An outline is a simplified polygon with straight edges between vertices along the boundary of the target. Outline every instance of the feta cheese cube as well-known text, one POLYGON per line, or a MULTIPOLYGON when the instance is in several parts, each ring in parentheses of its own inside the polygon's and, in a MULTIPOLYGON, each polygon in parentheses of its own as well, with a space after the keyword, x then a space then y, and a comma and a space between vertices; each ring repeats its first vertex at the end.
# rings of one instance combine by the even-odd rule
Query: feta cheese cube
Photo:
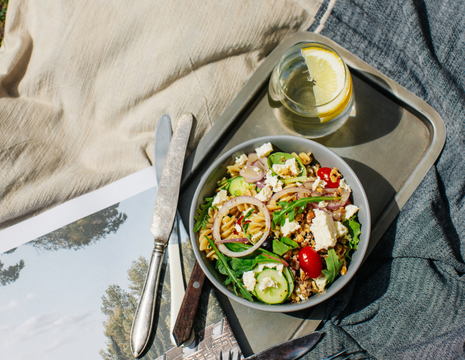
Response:
POLYGON ((277 288, 277 282, 275 281, 270 277, 266 277, 260 282, 259 289, 260 291, 264 291, 268 288, 273 287, 277 288))
POLYGON ((243 273, 243 283, 247 290, 249 291, 253 291, 255 287, 256 284, 255 273, 254 271, 248 271, 243 273))
POLYGON ((281 275, 284 268, 284 264, 272 262, 268 262, 270 263, 260 263, 258 266, 258 272, 264 271, 263 270, 264 268, 268 268, 273 269, 271 268, 276 268, 281 275))
POLYGON ((318 176, 317 176, 316 180, 313 182, 312 186, 312 190, 316 191, 316 189, 320 187, 323 188, 325 187, 327 183, 318 176))
POLYGON ((283 188, 283 183, 277 176, 273 176, 271 170, 268 170, 266 174, 265 184, 272 186, 273 192, 277 192, 282 190, 283 188))
POLYGON ((243 154, 239 157, 236 157, 235 162, 236 165, 240 166, 245 165, 248 160, 248 159, 247 155, 243 154))
POLYGON ((281 228, 281 231, 283 235, 283 236, 287 237, 291 234, 301 228, 298 222, 296 221, 289 222, 289 220, 287 217, 285 223, 281 228))
POLYGON ((220 190, 216 195, 212 203, 212 205, 217 207, 217 209, 220 209, 224 204, 226 202, 230 199, 229 198, 227 195, 227 191, 225 190, 220 190))
POLYGON ((290 178, 295 177, 300 174, 300 170, 297 163, 295 158, 291 158, 293 159, 288 159, 285 164, 273 164, 272 168, 275 173, 280 176, 284 178, 290 178))
POLYGON ((339 186, 343 189, 348 190, 346 191, 352 192, 352 190, 350 186, 346 183, 344 179, 340 179, 339 186))
POLYGON ((268 202, 271 198, 273 194, 273 192, 270 185, 266 185, 266 186, 261 189, 261 191, 254 197, 256 198, 263 202, 268 202))
POLYGON ((269 142, 264 144, 258 148, 255 149, 256 153, 259 158, 264 157, 269 155, 273 150, 272 144, 269 142))
POLYGON ((318 288, 319 292, 325 291, 324 290, 326 285, 327 279, 325 275, 323 274, 320 275, 320 276, 314 279, 315 283, 318 288))
POLYGON ((335 222, 335 225, 337 234, 337 238, 338 238, 342 237, 348 233, 348 229, 342 223, 338 221, 335 222))
POLYGON ((320 208, 324 208, 330 203, 326 201, 322 201, 318 203, 318 207, 320 208))
POLYGON ((343 215, 343 220, 347 220, 351 218, 352 216, 356 214, 356 212, 360 209, 355 205, 350 204, 345 207, 345 212, 343 215))
POLYGON ((319 210, 314 210, 315 216, 310 227, 310 231, 311 231, 314 237, 315 243, 315 250, 319 251, 323 249, 327 250, 335 246, 337 241, 337 231, 333 220, 331 215, 323 211, 319 210))
POLYGON ((238 223, 236 224, 235 225, 235 229, 237 233, 238 233, 242 232, 242 228, 238 223))

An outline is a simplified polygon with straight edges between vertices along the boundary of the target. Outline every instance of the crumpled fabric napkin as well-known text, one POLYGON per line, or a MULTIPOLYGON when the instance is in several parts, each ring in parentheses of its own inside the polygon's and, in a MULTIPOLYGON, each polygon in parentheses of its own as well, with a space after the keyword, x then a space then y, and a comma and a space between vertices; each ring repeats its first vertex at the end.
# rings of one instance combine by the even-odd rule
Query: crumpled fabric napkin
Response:
POLYGON ((298 0, 269 1, 265 0, 206 1, 154 0, 129 3, 103 0, 57 1, 10 0, 7 11, 5 35, 0 54, 0 230, 65 201, 98 188, 151 165, 152 161, 154 130, 158 120, 165 113, 170 115, 175 127, 177 118, 184 112, 192 112, 198 121, 189 147, 191 151, 232 100, 269 52, 283 39, 295 32, 308 29, 323 0, 307 2, 298 0))

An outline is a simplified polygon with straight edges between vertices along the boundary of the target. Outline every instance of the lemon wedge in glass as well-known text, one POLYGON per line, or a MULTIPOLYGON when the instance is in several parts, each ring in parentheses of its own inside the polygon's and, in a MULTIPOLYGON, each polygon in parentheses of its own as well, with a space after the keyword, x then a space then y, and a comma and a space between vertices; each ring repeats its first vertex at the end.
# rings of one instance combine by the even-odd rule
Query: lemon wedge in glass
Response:
POLYGON ((321 123, 326 122, 332 119, 341 113, 348 104, 352 90, 352 83, 348 68, 345 65, 342 60, 336 53, 329 50, 317 47, 308 47, 301 50, 303 56, 308 70, 308 81, 313 82, 313 92, 316 109, 321 123))

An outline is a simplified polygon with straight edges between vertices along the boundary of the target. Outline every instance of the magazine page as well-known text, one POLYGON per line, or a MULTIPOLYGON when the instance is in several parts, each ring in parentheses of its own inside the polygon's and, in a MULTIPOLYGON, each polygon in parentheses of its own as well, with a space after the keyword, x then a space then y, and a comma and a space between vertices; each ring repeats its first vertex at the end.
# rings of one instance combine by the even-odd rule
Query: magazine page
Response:
MULTIPOLYGON (((8 249, 3 248, 0 260, 0 355, 1 360, 106 359, 134 359, 130 347, 130 334, 133 318, 144 282, 150 257, 153 250, 153 238, 150 228, 157 189, 155 185, 148 188, 146 179, 140 179, 150 173, 144 170, 124 185, 131 190, 125 194, 125 189, 113 184, 110 190, 104 188, 75 201, 39 215, 37 219, 26 221, 11 229, 0 232, 0 239, 9 245, 8 249), (27 234, 37 235, 37 231, 56 226, 54 230, 27 240, 27 234), (82 215, 72 221, 65 216, 70 213, 82 215), (85 208, 92 209, 84 217, 85 208), (101 193, 106 193, 103 203, 101 193), (61 222, 69 222, 56 227, 61 222), (139 185, 140 193, 135 189, 139 185)), ((175 347, 170 337, 170 270, 166 255, 158 293, 157 309, 150 348, 143 354, 142 359, 218 359, 222 355, 231 353, 240 358, 240 349, 210 284, 206 281, 194 326, 195 338, 187 347, 175 347)), ((185 228, 180 225, 181 254, 185 283, 196 260, 185 228)))

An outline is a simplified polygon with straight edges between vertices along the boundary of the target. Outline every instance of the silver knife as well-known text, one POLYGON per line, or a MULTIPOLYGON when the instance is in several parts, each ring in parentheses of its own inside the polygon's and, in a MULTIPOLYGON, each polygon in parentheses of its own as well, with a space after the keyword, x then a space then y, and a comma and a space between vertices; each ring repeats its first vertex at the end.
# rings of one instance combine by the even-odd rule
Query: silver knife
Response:
POLYGON ((319 340, 322 334, 323 333, 317 332, 313 332, 308 334, 282 343, 269 348, 251 356, 244 359, 247 360, 268 360, 272 359, 289 360, 294 360, 299 358, 309 351, 319 340))
MULTIPOLYGON (((184 297, 185 291, 184 279, 183 279, 179 245, 178 227, 183 225, 179 213, 177 212, 167 247, 170 272, 171 297, 170 328, 170 334, 172 343, 176 346, 176 342, 172 334, 175 322, 184 297)), ((163 170, 168 149, 172 137, 171 122, 169 115, 163 115, 159 120, 155 134, 154 159, 154 166, 158 185, 160 183, 161 175, 163 170)))
POLYGON ((154 236, 154 249, 151 258, 146 279, 135 315, 131 331, 131 349, 135 357, 141 356, 149 341, 153 323, 156 299, 161 267, 163 261, 164 253, 171 232, 175 217, 179 195, 183 164, 185 159, 185 155, 194 117, 190 114, 184 114, 179 119, 171 142, 169 146, 168 152, 158 189, 152 221, 151 231, 154 236))

